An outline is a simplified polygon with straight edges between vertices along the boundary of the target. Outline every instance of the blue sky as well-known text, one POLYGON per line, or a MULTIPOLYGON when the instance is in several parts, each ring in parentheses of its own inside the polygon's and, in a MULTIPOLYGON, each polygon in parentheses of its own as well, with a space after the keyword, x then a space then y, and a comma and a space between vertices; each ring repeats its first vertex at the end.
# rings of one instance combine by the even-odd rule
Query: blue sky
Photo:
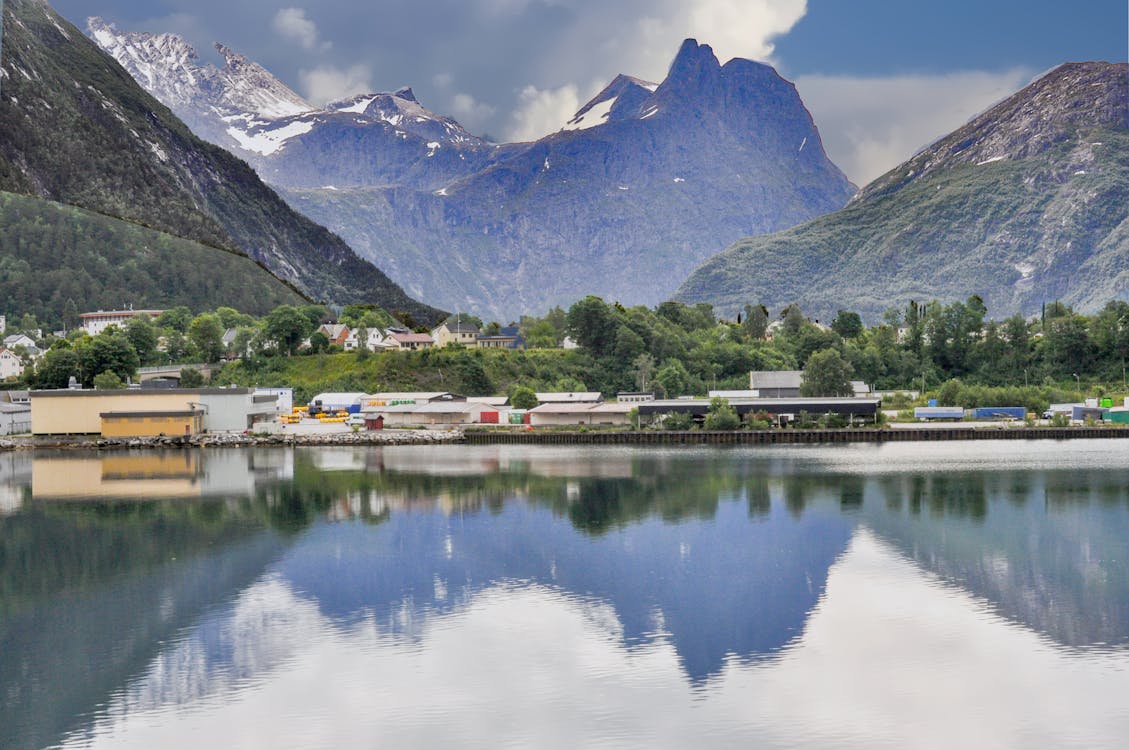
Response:
POLYGON ((736 56, 768 61, 795 83, 820 128, 828 152, 855 183, 865 183, 1054 65, 1067 60, 1126 60, 1129 17, 1126 0, 1084 0, 1074 3, 1045 0, 950 0, 942 4, 904 0, 436 0, 405 2, 338 0, 53 0, 54 7, 82 28, 88 15, 99 15, 123 29, 180 33, 211 60, 210 43, 219 40, 257 61, 315 104, 354 93, 412 85, 423 104, 497 139, 535 138, 557 129, 593 94, 620 72, 660 81, 682 38, 692 36, 712 45, 723 60, 736 56))

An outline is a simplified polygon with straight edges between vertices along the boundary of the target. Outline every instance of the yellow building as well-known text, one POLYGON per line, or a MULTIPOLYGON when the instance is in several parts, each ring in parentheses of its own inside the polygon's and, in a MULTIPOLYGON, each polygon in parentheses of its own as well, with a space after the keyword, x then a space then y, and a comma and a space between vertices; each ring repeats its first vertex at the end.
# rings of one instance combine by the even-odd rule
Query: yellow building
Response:
POLYGON ((202 430, 203 410, 176 410, 172 411, 109 412, 101 413, 101 437, 116 438, 175 436, 186 436, 199 434, 202 430))
POLYGON ((275 396, 255 396, 252 388, 201 388, 193 389, 131 388, 122 390, 58 390, 30 392, 32 433, 38 435, 76 434, 125 436, 154 435, 183 435, 185 426, 193 433, 199 432, 240 431, 250 428, 257 420, 272 420, 276 417, 275 396), (103 433, 104 415, 110 415, 108 427, 112 433, 103 433))

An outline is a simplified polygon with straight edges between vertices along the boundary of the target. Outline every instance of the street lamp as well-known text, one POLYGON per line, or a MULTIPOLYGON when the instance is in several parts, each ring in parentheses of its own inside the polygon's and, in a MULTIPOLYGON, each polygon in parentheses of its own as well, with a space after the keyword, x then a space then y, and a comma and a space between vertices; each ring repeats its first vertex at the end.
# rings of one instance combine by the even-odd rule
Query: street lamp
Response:
POLYGON ((1077 373, 1073 373, 1073 376, 1076 380, 1077 387, 1079 392, 1081 392, 1080 379, 1079 375, 1077 373))

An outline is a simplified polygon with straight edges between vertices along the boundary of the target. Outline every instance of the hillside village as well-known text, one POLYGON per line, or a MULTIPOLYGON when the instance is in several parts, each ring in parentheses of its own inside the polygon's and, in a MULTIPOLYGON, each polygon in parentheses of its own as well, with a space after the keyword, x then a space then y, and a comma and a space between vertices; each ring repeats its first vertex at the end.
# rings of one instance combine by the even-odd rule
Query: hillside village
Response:
MULTIPOLYGON (((500 393, 474 352, 504 358, 530 356, 525 334, 550 327, 547 320, 525 320, 522 325, 481 325, 472 315, 457 314, 430 329, 410 328, 371 308, 342 310, 341 321, 315 322, 326 310, 281 307, 258 323, 227 308, 193 317, 189 311, 133 308, 81 312, 79 330, 45 333, 26 317, 9 333, 5 318, 0 374, 11 390, 0 392, 0 434, 95 435, 103 438, 182 437, 220 433, 334 435, 387 429, 493 427, 497 429, 763 429, 802 426, 877 425, 900 418, 910 422, 971 419, 1015 423, 1129 423, 1129 397, 1124 406, 1099 388, 1098 398, 1044 389, 1045 402, 1032 403, 1031 393, 1000 391, 994 396, 972 395, 949 387, 951 380, 931 398, 915 387, 880 390, 851 374, 854 368, 835 348, 867 336, 886 335, 889 345, 911 351, 914 346, 932 347, 934 358, 942 352, 930 338, 942 334, 910 309, 907 324, 864 330, 857 316, 843 311, 830 325, 805 318, 792 306, 771 322, 763 308, 750 307, 740 322, 713 321, 712 313, 669 302, 656 319, 708 315, 689 325, 713 325, 715 335, 747 338, 732 345, 752 352, 801 346, 805 353, 777 361, 781 366, 730 375, 708 387, 692 378, 676 359, 662 367, 645 351, 629 360, 635 390, 592 389, 574 375, 555 380, 560 390, 534 390, 515 381, 500 393), (355 362, 394 356, 431 357, 429 353, 462 357, 472 376, 454 380, 472 392, 438 388, 312 391, 276 374, 230 378, 231 367, 244 370, 255 362, 319 363, 332 356, 355 362), (143 367, 137 350, 149 346, 143 367), (204 361, 184 363, 194 354, 204 361)), ((601 355, 591 320, 618 310, 590 297, 562 314, 564 326, 557 339, 537 339, 560 357, 577 356, 587 369, 626 354, 619 343, 601 355)), ((982 346, 997 333, 993 323, 971 325, 963 334, 971 346, 982 346)), ((1040 329, 1032 334, 1030 346, 1037 348, 1052 344, 1040 329)), ((414 359, 414 366, 436 368, 442 382, 441 365, 414 359)), ((958 303, 949 312, 969 309, 958 303)))

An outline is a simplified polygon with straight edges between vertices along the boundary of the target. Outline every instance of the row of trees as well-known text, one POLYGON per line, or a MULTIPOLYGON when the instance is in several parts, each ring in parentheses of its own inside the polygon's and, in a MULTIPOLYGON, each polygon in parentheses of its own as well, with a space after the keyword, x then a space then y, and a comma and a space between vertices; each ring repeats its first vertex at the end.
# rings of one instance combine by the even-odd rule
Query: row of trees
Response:
MULTIPOLYGON (((187 307, 174 307, 153 318, 143 315, 130 319, 122 327, 112 326, 93 338, 79 328, 61 337, 43 336, 34 316, 23 316, 16 326, 9 326, 9 330, 37 334, 38 343, 47 348, 47 352, 24 377, 28 384, 40 388, 62 388, 74 377, 85 386, 95 385, 95 379, 104 375, 99 384, 109 388, 136 376, 138 367, 186 363, 216 363, 231 357, 265 357, 294 354, 303 342, 310 339, 311 349, 323 351, 328 347, 328 339, 315 331, 329 316, 327 309, 317 305, 296 306, 282 305, 260 319, 227 307, 194 315, 187 307), (227 331, 236 332, 225 341, 227 331)), ((355 306, 347 309, 342 317, 353 324, 388 325, 396 322, 379 307, 355 306)))
MULTIPOLYGON (((736 321, 718 320, 710 306, 666 302, 654 308, 626 308, 591 296, 577 302, 565 313, 565 331, 595 358, 591 387, 609 392, 634 388, 670 395, 702 393, 711 388, 746 388, 749 370, 808 369, 809 393, 827 395, 843 391, 844 378, 863 380, 882 390, 932 388, 949 379, 990 386, 1093 382, 1124 383, 1126 361, 1129 356, 1129 303, 1113 300, 1095 316, 1080 315, 1061 303, 1048 304, 1040 317, 1030 320, 1017 315, 1002 321, 989 320, 987 307, 974 295, 963 302, 910 304, 903 310, 890 310, 879 324, 867 327, 856 312, 841 310, 828 326, 809 319, 793 304, 774 317, 761 305, 748 305, 736 321)), ((542 323, 532 318, 523 322, 531 327, 542 323)))
MULTIPOLYGON (((400 377, 440 383, 457 368, 459 384, 506 390, 518 385, 600 391, 652 391, 661 396, 703 394, 709 389, 747 389, 750 370, 805 369, 805 392, 815 395, 846 394, 849 379, 863 380, 882 390, 935 388, 954 378, 969 386, 1039 386, 1088 383, 1124 386, 1129 347, 1129 303, 1114 300, 1093 316, 1082 315, 1057 302, 1032 321, 1016 315, 1001 321, 990 320, 983 301, 974 296, 964 301, 907 305, 905 309, 889 311, 878 324, 867 327, 856 313, 843 310, 827 326, 807 318, 795 304, 773 315, 762 305, 748 305, 735 321, 719 320, 710 305, 667 302, 654 307, 627 307, 588 296, 565 310, 556 307, 543 317, 523 317, 519 324, 528 347, 545 353, 522 365, 523 353, 503 352, 477 357, 439 357, 423 352, 402 364, 400 377), (568 336, 580 347, 574 352, 550 352, 568 336), (536 372, 536 381, 522 382, 526 372, 536 372)), ((226 307, 195 315, 185 307, 172 308, 155 319, 139 317, 92 338, 80 332, 41 342, 50 349, 27 380, 37 387, 63 387, 72 375, 88 386, 100 373, 111 372, 124 381, 145 365, 244 359, 241 378, 272 370, 271 361, 307 351, 322 354, 331 348, 316 328, 331 317, 325 307, 282 305, 259 319, 226 307), (225 345, 224 331, 236 332, 225 345)), ((394 319, 378 307, 350 305, 337 319, 355 329, 383 328, 413 322, 394 319)), ((34 329, 36 321, 26 316, 14 328, 34 329)), ((362 349, 355 356, 363 360, 369 354, 362 349)))

